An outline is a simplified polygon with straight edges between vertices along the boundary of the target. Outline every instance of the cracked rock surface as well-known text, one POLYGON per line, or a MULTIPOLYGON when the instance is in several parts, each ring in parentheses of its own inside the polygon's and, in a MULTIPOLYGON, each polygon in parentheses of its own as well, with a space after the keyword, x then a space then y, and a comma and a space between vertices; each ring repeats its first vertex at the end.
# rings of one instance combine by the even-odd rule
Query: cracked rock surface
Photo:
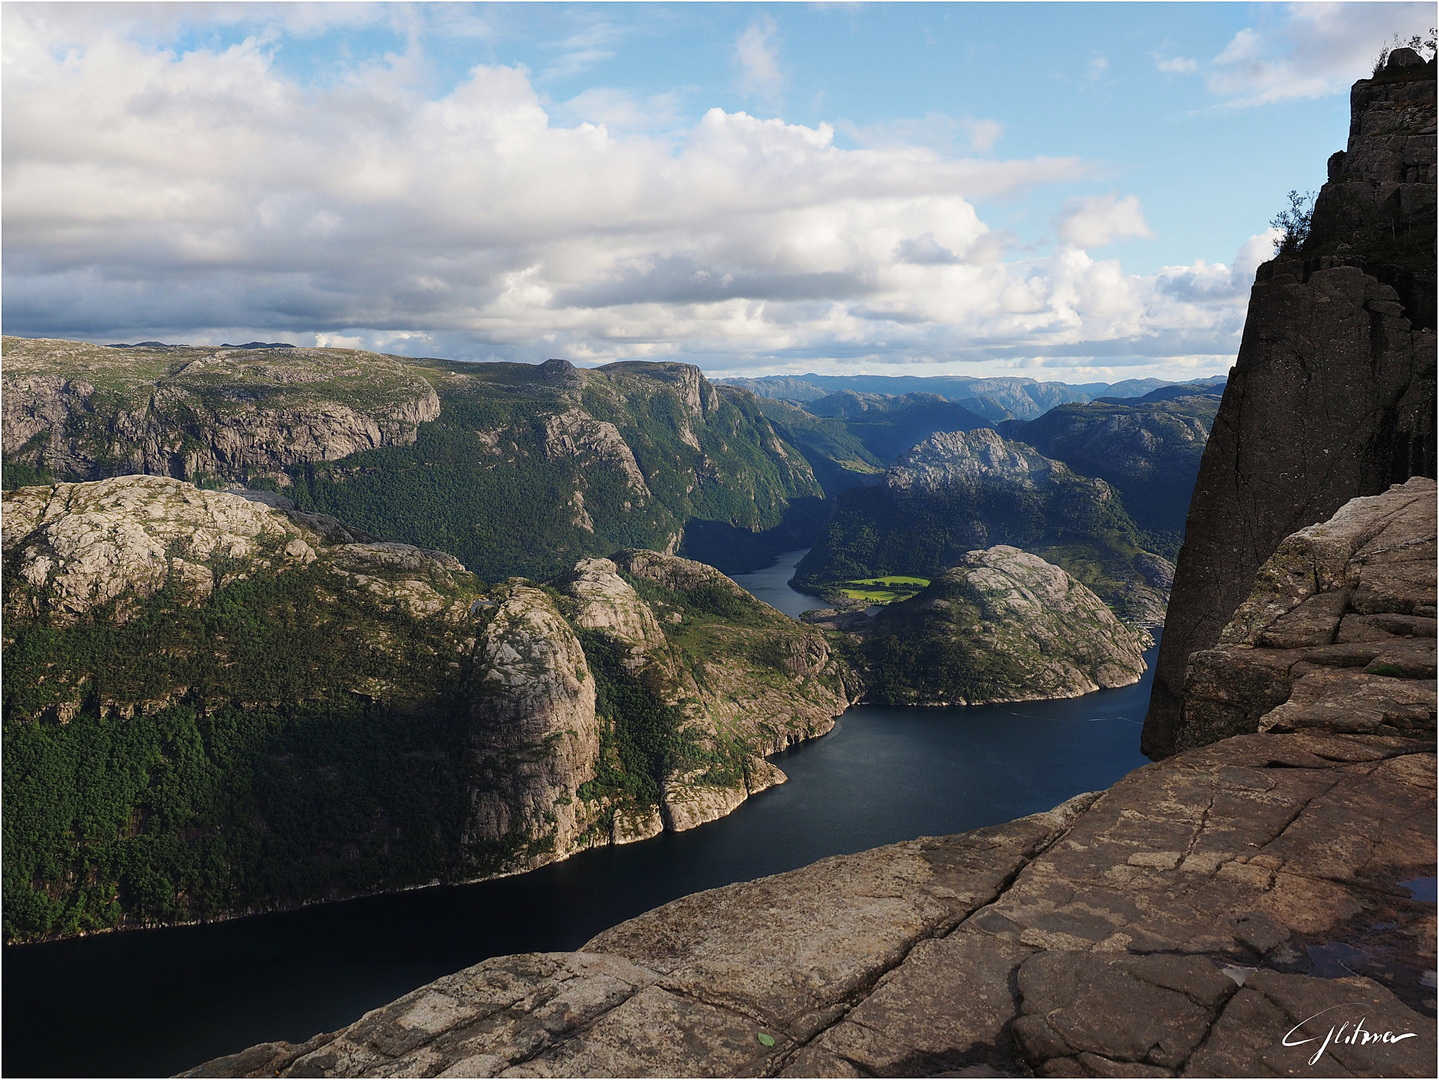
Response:
POLYGON ((1352 499, 1329 519, 1291 534, 1259 569, 1253 590, 1220 635, 1218 647, 1192 654, 1186 674, 1177 743, 1182 750, 1232 735, 1263 730, 1291 731, 1309 728, 1382 734, 1416 734, 1435 731, 1436 484, 1431 478, 1415 477, 1376 496, 1352 499))
POLYGON ((988 1075, 1084 1076, 1431 1075, 1435 1058, 1435 910, 1400 883, 1433 874, 1435 759, 1431 740, 1310 730, 1237 736, 1137 770, 1103 793, 1080 796, 1049 812, 957 836, 925 838, 822 861, 793 872, 684 897, 604 932, 575 953, 496 957, 421 988, 343 1029, 300 1044, 268 1043, 198 1067, 193 1076, 988 1075))

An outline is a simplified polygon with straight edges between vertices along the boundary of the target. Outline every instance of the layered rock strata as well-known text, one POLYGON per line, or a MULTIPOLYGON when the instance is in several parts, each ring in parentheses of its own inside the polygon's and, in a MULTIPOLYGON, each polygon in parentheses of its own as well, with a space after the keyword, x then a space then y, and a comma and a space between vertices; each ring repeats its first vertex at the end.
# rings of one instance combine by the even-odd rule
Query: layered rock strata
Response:
POLYGON ((923 838, 680 899, 596 936, 578 952, 500 957, 429 984, 343 1029, 299 1044, 265 1043, 192 1070, 191 1076, 953 1075, 1138 1076, 1310 1075, 1310 1056, 1330 1075, 1428 1076, 1435 1060, 1434 912, 1402 883, 1433 873, 1435 760, 1431 744, 1400 737, 1307 732, 1239 736, 1136 771, 1104 793, 1081 796, 1050 812, 955 837, 923 838), (1378 1039, 1349 1041, 1357 1023, 1378 1039))
POLYGON ((1192 654, 1216 646, 1221 632, 1252 588, 1255 574, 1287 535, 1330 516, 1352 497, 1375 495, 1413 475, 1435 476, 1435 326, 1434 317, 1435 65, 1392 61, 1389 69, 1354 85, 1349 145, 1317 200, 1310 240, 1299 254, 1279 256, 1258 269, 1240 349, 1201 463, 1176 572, 1142 746, 1155 759, 1196 740, 1181 731, 1185 672, 1192 654))
POLYGON ((414 443, 419 424, 439 416, 439 398, 429 382, 394 358, 347 349, 117 348, 54 340, 4 339, 3 448, 9 458, 60 475, 91 479, 126 473, 148 473, 194 480, 201 476, 235 479, 250 474, 272 474, 284 481, 282 470, 299 463, 336 460, 365 449, 414 443))
POLYGON ((1257 573, 1255 588, 1221 634, 1217 648, 1192 653, 1186 673, 1178 745, 1180 750, 1248 731, 1314 729, 1408 735, 1435 731, 1436 488, 1433 480, 1417 476, 1379 496, 1353 499, 1328 520, 1288 536, 1257 573))

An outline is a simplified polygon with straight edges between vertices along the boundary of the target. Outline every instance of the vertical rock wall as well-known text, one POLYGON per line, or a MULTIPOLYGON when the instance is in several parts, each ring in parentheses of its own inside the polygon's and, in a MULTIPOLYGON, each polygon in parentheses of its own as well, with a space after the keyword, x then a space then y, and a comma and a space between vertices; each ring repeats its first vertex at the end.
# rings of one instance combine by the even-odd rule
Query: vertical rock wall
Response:
POLYGON ((1348 150, 1330 161, 1330 178, 1317 200, 1311 236, 1300 253, 1278 257, 1258 269, 1239 354, 1204 454, 1178 563, 1141 747, 1155 759, 1175 753, 1179 732, 1185 671, 1191 654, 1211 647, 1253 586, 1256 572, 1287 535, 1329 517, 1351 498, 1378 494, 1413 475, 1435 476, 1435 63, 1422 63, 1410 50, 1397 50, 1383 73, 1355 84, 1352 94, 1353 119, 1348 150))

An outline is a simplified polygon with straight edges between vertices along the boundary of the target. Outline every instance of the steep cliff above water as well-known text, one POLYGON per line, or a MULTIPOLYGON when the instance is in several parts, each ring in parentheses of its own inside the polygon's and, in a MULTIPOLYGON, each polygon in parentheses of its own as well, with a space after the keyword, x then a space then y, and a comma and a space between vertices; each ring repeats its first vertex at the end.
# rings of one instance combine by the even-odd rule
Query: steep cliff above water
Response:
POLYGON ((1181 717, 1184 676, 1191 655, 1216 645, 1221 631, 1253 587, 1255 573, 1289 534, 1327 518, 1353 497, 1375 495, 1413 475, 1435 476, 1436 343, 1434 317, 1435 65, 1395 62, 1379 76, 1354 85, 1349 147, 1331 163, 1331 175, 1316 203, 1313 234, 1301 254, 1281 256, 1258 268, 1239 354, 1205 450, 1178 562, 1142 745, 1151 757, 1163 757, 1185 741, 1181 717))
MULTIPOLYGON (((823 490, 804 454, 777 435, 751 394, 732 388, 717 389, 693 365, 628 362, 585 371, 557 359, 536 365, 451 363, 335 349, 124 347, 6 338, 3 346, 5 486, 136 473, 177 476, 211 486, 243 484, 281 490, 306 509, 332 514, 376 534, 451 552, 488 580, 555 574, 585 555, 603 555, 625 545, 673 551, 693 531, 704 554, 734 566, 762 565, 779 549, 796 546, 788 535, 768 540, 762 534, 788 524, 811 536, 823 490)), ((846 471, 819 455, 831 473, 846 471)))
POLYGON ((1289 701, 1269 708, 1256 733, 1233 735, 1134 771, 1104 792, 1080 795, 1049 812, 956 836, 917 839, 682 898, 600 933, 577 952, 496 957, 420 988, 337 1031, 298 1044, 266 1043, 203 1064, 185 1075, 776 1076, 1040 1075, 1045 1076, 1431 1076, 1436 1053, 1434 870, 1436 852, 1433 636, 1434 572, 1434 483, 1417 478, 1378 497, 1353 500, 1330 522, 1287 539, 1217 649, 1205 655, 1206 677, 1230 705, 1253 697, 1255 654, 1293 650, 1289 701), (1350 658, 1307 645, 1339 635, 1350 658), (1357 643, 1383 662, 1359 673, 1357 643))
POLYGON ((1330 1040, 1317 1061, 1338 1076, 1429 1076, 1435 1055, 1433 910, 1399 883, 1432 873, 1435 845, 1433 745, 1400 738, 1304 732, 1242 736, 1135 771, 1105 792, 1080 796, 1047 813, 956 836, 921 839, 822 861, 794 872, 687 896, 599 934, 578 952, 497 957, 439 980, 305 1044, 266 1043, 191 1070, 191 1076, 600 1076, 928 1076, 932 1075, 1183 1076, 1313 1075, 1309 1061, 1332 1022, 1407 1037, 1375 1045, 1330 1040))
POLYGON ((6 937, 26 939, 243 912, 530 868, 596 844, 622 843, 711 821, 784 776, 762 756, 829 729, 858 686, 821 636, 757 601, 712 568, 655 552, 625 551, 611 560, 587 560, 547 589, 516 579, 486 591, 451 555, 376 540, 333 519, 289 509, 279 496, 205 491, 173 478, 131 476, 7 492, 4 500, 6 937))
POLYGON ((1204 745, 1232 735, 1261 731, 1318 728, 1338 731, 1411 736, 1434 732, 1435 720, 1436 487, 1433 480, 1418 476, 1382 495, 1351 500, 1326 522, 1305 528, 1285 539, 1257 573, 1255 588, 1221 634, 1216 648, 1191 654, 1185 680, 1178 749, 1204 745))
POLYGON ((1141 547, 1138 532, 1111 487, 1102 480, 1082 476, 1024 444, 1005 439, 991 429, 936 434, 900 457, 886 472, 884 485, 845 492, 814 548, 796 567, 796 584, 817 592, 843 581, 898 574, 934 579, 970 551, 1003 543, 1029 551, 1061 567, 1099 595, 1126 621, 1142 630, 1161 625, 1171 564, 1141 547))

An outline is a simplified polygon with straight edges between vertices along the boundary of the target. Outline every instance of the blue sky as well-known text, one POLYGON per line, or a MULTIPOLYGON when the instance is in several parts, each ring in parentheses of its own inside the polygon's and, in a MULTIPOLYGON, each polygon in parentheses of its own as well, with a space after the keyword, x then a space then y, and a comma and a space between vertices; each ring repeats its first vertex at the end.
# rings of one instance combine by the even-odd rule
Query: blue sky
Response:
POLYGON ((6 5, 3 14, 4 332, 97 340, 284 340, 470 359, 683 359, 722 375, 800 372, 1020 374, 1077 381, 1150 375, 1176 379, 1222 372, 1232 362, 1254 266, 1269 253, 1268 223, 1290 189, 1315 190, 1348 131, 1348 88, 1392 36, 1426 31, 1432 4, 939 4, 6 5))

